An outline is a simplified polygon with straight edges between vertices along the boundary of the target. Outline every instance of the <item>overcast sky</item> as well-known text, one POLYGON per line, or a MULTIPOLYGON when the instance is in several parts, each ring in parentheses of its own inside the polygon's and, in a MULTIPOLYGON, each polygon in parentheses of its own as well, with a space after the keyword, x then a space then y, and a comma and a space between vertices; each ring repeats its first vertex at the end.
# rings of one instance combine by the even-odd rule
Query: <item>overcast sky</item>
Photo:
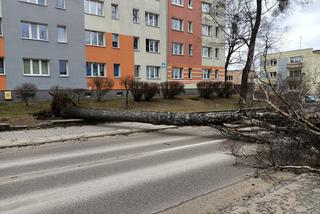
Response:
POLYGON ((286 29, 286 25, 288 30, 286 34, 284 34, 283 42, 281 42, 280 50, 283 51, 299 49, 300 47, 300 37, 303 39, 301 44, 302 48, 309 48, 320 49, 320 0, 312 0, 314 2, 302 8, 298 8, 294 11, 284 17, 284 19, 280 20, 282 30, 286 29))

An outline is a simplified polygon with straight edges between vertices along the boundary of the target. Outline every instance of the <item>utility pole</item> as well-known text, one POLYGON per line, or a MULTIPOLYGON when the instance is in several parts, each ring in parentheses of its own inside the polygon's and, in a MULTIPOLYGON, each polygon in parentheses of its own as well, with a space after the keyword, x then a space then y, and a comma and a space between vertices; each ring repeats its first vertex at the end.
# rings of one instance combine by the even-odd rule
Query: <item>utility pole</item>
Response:
POLYGON ((300 36, 300 51, 302 48, 302 36, 300 36))

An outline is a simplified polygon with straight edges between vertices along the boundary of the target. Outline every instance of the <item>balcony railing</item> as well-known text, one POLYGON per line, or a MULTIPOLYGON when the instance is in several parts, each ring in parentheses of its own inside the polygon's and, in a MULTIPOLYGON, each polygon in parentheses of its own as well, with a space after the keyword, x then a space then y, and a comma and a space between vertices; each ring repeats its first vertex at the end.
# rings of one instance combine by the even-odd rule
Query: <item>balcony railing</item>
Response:
POLYGON ((288 69, 293 69, 302 68, 303 66, 303 62, 297 62, 293 63, 288 63, 287 66, 288 69))

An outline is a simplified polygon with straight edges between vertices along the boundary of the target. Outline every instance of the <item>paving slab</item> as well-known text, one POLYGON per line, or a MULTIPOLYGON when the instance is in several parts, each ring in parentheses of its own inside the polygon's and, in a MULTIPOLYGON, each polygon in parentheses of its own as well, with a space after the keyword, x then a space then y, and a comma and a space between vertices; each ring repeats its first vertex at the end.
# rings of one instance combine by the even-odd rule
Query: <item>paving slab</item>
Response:
POLYGON ((288 213, 320 213, 320 179, 319 175, 306 173, 299 176, 292 180, 285 182, 279 184, 274 186, 266 191, 258 194, 252 198, 241 203, 230 206, 220 210, 218 213, 238 214, 245 213, 261 213, 265 214, 288 213))
POLYGON ((164 129, 175 128, 175 126, 154 125, 150 124, 134 123, 122 122, 124 123, 108 123, 92 125, 87 125, 64 127, 60 127, 41 129, 37 129, 14 131, 10 131, 0 132, 0 148, 14 147, 43 144, 46 143, 63 141, 96 137, 112 135, 128 134, 138 132, 152 131, 164 129))

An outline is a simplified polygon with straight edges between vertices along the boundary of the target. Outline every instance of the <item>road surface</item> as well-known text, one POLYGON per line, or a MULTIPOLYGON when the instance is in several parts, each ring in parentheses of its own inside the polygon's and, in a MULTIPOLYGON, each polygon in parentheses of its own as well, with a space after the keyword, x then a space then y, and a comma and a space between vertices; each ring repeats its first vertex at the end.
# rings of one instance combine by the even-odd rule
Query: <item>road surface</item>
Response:
POLYGON ((165 130, 148 133, 90 139, 85 141, 50 144, 38 147, 0 150, 0 213, 39 213, 48 214, 52 213, 71 214, 94 213, 131 214, 156 213, 183 202, 241 180, 252 173, 252 169, 237 167, 233 166, 234 159, 225 148, 228 146, 228 141, 209 127, 187 127, 177 129, 165 130))

